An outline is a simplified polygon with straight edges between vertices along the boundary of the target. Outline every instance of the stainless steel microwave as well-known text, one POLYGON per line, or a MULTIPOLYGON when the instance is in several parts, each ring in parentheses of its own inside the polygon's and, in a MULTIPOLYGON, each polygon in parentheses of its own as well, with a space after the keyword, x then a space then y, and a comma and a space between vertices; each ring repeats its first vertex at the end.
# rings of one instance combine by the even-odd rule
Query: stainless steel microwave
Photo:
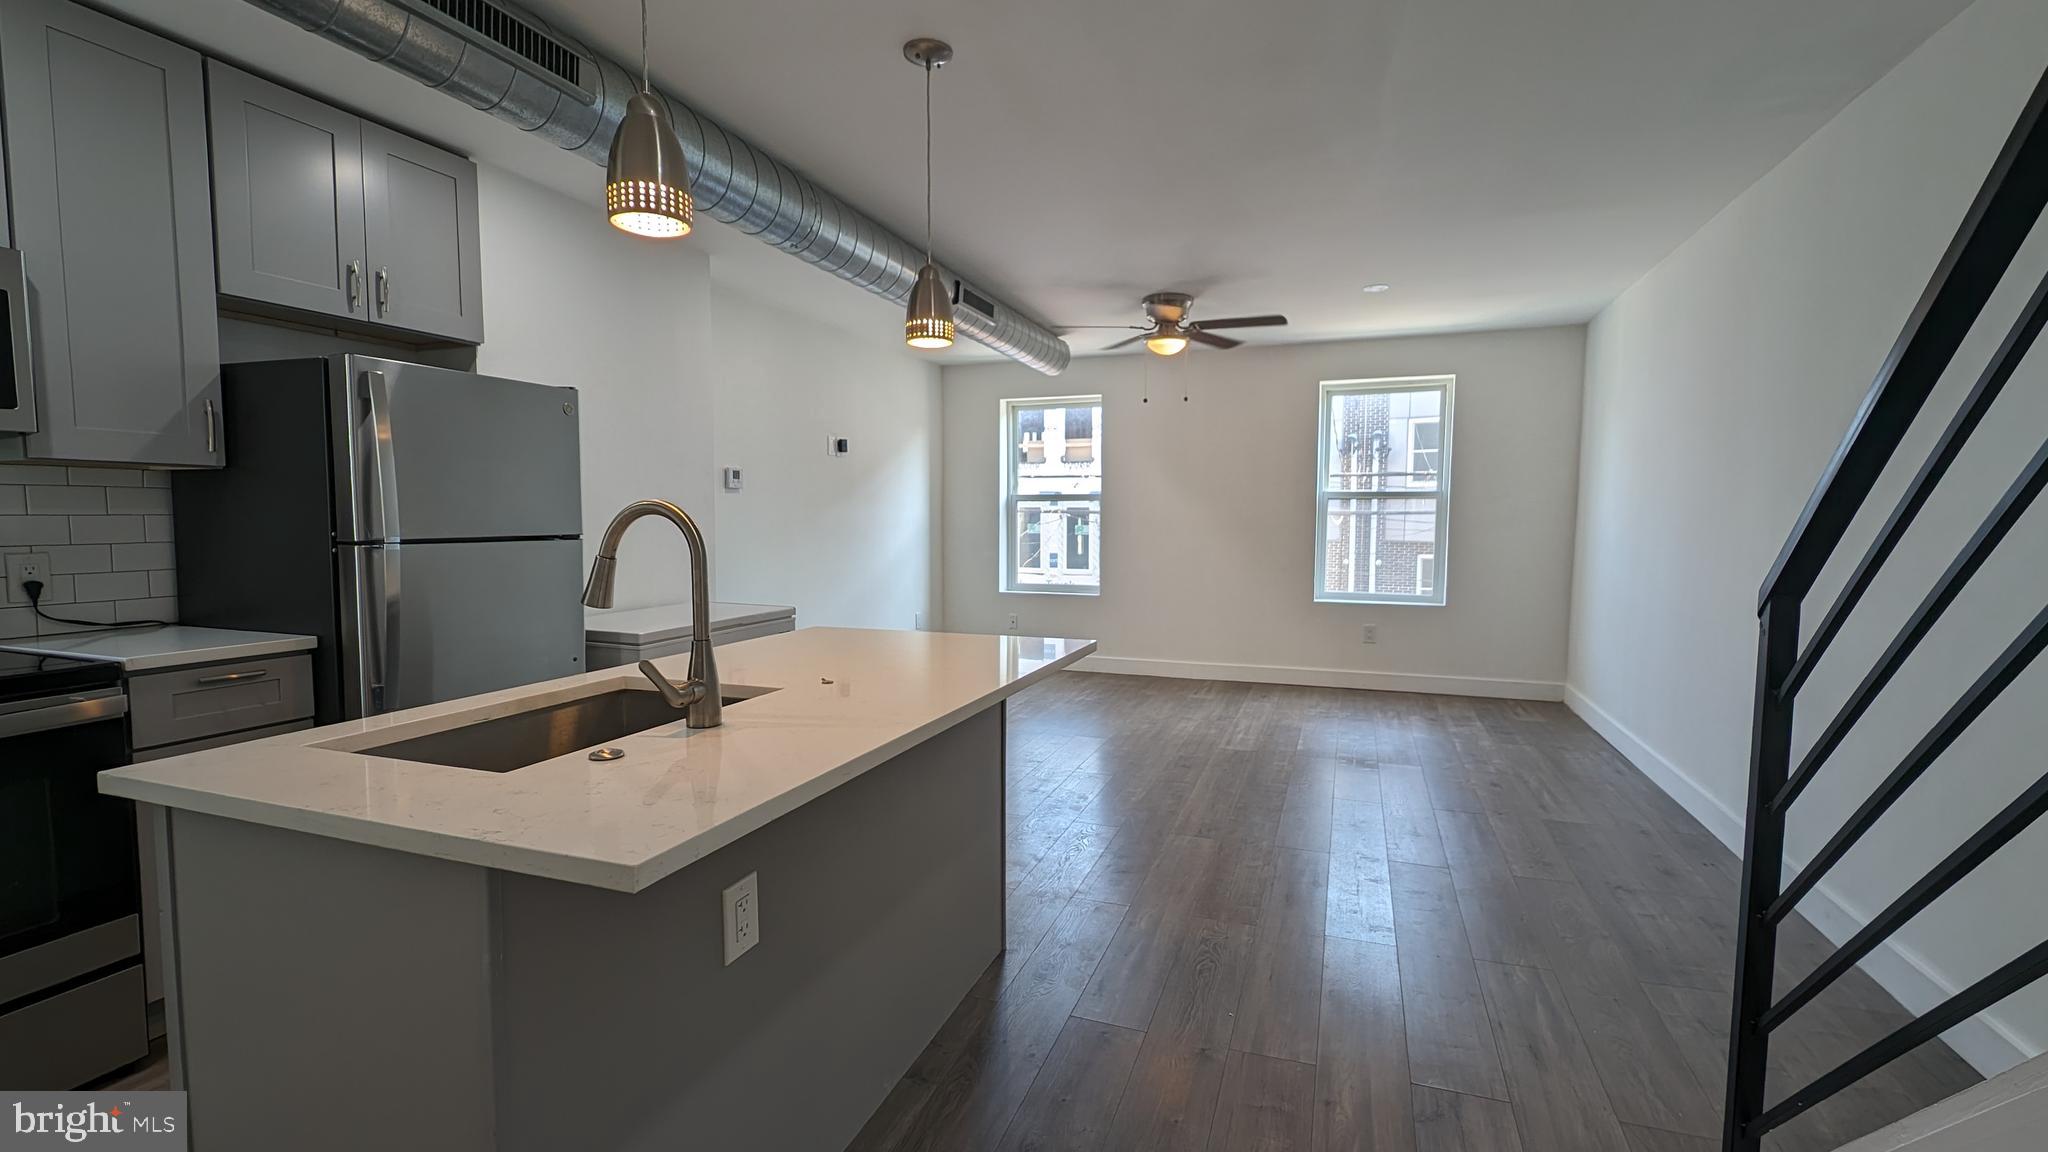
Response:
POLYGON ((22 254, 16 249, 0 248, 0 298, 4 298, 5 324, 0 326, 0 432, 34 432, 37 428, 30 336, 29 310, 22 254))

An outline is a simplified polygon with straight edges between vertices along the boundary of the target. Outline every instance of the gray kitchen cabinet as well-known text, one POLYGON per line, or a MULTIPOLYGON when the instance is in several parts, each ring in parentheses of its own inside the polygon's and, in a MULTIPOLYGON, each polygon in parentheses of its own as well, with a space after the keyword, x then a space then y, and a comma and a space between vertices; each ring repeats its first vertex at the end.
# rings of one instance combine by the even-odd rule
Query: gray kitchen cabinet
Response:
POLYGON ((436 339, 479 344, 483 338, 476 166, 466 159, 215 61, 209 61, 209 113, 212 133, 220 292, 226 296, 295 312, 338 317, 436 339))
POLYGON ((372 271, 373 318, 383 324, 476 344, 483 340, 476 167, 470 161, 367 122, 363 126, 363 166, 367 245, 372 271))
POLYGON ((332 316, 368 319, 362 168, 362 124, 357 117, 214 60, 207 61, 209 118, 212 134, 218 280, 220 293, 332 316))
POLYGON ((220 466, 220 385, 203 74, 198 53, 66 0, 0 0, 0 88, 4 101, 12 235, 26 265, 40 428, 0 448, 0 454, 38 459, 173 466, 220 466))

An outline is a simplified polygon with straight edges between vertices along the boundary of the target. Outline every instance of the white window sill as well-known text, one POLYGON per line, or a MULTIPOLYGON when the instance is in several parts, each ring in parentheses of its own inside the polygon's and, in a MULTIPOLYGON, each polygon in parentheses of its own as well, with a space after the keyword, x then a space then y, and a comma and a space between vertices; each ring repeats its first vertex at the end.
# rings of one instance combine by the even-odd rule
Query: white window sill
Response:
POLYGON ((1009 595, 1071 597, 1091 597, 1100 595, 1100 589, 1095 587, 1075 587, 1068 589, 1047 587, 1049 588, 1003 588, 998 590, 1001 595, 1009 595))
POLYGON ((1446 601, 1403 598, 1365 598, 1316 596, 1313 603, 1322 604, 1358 606, 1440 608, 1448 606, 1446 601))

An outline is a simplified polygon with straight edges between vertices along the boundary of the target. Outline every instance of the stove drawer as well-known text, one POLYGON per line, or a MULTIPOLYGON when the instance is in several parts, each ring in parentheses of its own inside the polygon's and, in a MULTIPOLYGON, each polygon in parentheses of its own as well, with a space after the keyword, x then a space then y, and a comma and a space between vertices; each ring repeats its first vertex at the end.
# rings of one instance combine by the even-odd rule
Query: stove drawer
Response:
POLYGON ((0 1015, 0 1083, 17 1090, 71 1090, 145 1057, 149 1050, 143 971, 138 963, 55 996, 32 1002, 0 1015))

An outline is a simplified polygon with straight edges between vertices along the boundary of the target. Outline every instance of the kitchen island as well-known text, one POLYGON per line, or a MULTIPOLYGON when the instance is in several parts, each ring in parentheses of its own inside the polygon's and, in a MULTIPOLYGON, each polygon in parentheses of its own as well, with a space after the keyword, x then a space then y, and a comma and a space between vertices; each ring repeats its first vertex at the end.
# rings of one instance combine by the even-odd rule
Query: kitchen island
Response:
POLYGON ((1093 650, 1093 641, 809 628, 720 648, 724 725, 695 731, 648 707, 652 691, 636 670, 612 669, 104 773, 101 790, 155 806, 170 931, 173 1072, 190 1091, 194 1149, 419 1147, 441 1149, 841 1149, 1001 949, 1003 919, 1003 700, 1093 650), (724 890, 757 876, 758 944, 727 964, 724 890), (635 730, 575 744, 605 727, 635 730))

